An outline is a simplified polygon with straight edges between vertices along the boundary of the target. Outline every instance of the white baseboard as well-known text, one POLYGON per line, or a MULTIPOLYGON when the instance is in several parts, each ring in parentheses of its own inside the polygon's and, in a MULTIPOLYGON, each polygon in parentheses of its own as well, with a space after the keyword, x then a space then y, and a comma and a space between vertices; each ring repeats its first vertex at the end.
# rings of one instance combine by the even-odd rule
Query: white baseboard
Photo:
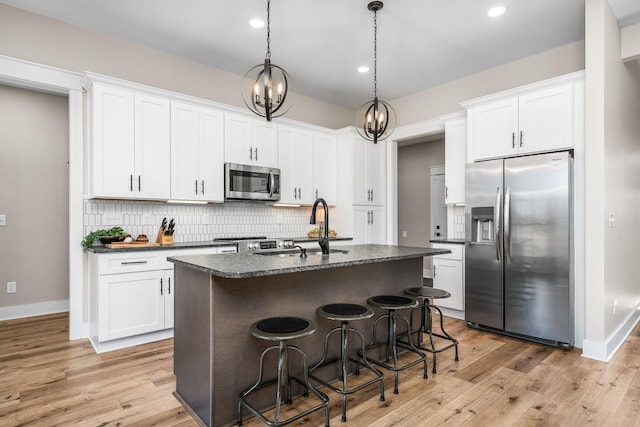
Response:
POLYGON ((50 301, 46 302, 29 304, 12 306, 0 307, 0 320, 5 320, 36 316, 69 311, 69 300, 60 300, 58 301, 50 301))
POLYGON ((609 362, 640 320, 640 309, 635 309, 620 326, 606 341, 602 342, 585 339, 583 341, 583 349, 582 356, 585 357, 605 362, 609 362))
POLYGON ((97 337, 89 337, 90 341, 95 350, 98 354, 111 351, 148 343, 166 339, 173 338, 173 328, 153 332, 109 341, 99 342, 97 337))

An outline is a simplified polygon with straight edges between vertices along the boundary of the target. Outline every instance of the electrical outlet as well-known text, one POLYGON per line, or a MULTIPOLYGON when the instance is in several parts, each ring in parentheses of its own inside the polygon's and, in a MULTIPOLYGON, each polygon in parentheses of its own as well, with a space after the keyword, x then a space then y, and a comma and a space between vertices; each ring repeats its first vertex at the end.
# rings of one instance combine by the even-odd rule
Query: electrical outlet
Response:
POLYGON ((123 224, 123 214, 119 213, 105 213, 104 215, 103 213, 102 221, 103 225, 122 226, 123 224))
POLYGON ((0 226, 6 226, 6 215, 2 214, 1 216, 0 214, 0 226))
POLYGON ((8 293, 16 293, 17 287, 17 282, 7 282, 7 286, 6 291, 8 293))
POLYGON ((402 231, 402 237, 405 238, 407 237, 407 231, 402 231))

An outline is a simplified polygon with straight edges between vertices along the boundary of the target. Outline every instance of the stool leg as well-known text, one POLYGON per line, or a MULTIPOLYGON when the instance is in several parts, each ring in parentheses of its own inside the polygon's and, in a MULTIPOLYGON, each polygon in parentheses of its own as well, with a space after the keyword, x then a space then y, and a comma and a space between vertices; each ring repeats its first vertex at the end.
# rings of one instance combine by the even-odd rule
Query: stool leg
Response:
MULTIPOLYGON (((426 379, 428 378, 427 369, 427 360, 426 355, 424 355, 423 364, 423 378, 426 379)), ((408 344, 410 348, 411 349, 417 353, 422 355, 422 354, 417 347, 412 344, 411 340, 408 340, 408 344)), ((411 325, 409 321, 403 317, 402 316, 399 318, 405 322, 407 327, 407 331, 411 331, 411 325)))
POLYGON ((428 319, 426 324, 428 333, 432 350, 433 358, 433 364, 432 373, 437 373, 436 371, 437 357, 437 353, 433 337, 432 328, 432 317, 431 306, 425 298, 427 317, 428 319))
POLYGON ((349 328, 350 331, 357 335, 360 339, 361 345, 361 349, 358 353, 358 361, 360 352, 361 352, 363 356, 362 359, 362 363, 370 370, 375 374, 380 377, 380 401, 385 401, 384 390, 384 375, 372 366, 364 355, 366 350, 365 347, 365 342, 364 335, 359 331, 353 328, 349 328))
MULTIPOLYGON (((396 341, 396 323, 395 310, 389 310, 389 337, 388 342, 391 347, 393 355, 394 368, 398 368, 397 342, 396 341)), ((398 394, 398 381, 399 371, 396 369, 394 369, 394 394, 398 394)), ((388 355, 387 358, 388 361, 388 355)))
POLYGON ((348 332, 347 334, 348 322, 343 320, 341 323, 341 359, 342 381, 343 390, 342 397, 342 417, 341 421, 346 423, 346 419, 347 391, 347 362, 348 358, 347 354, 348 344, 348 332))
POLYGON ((287 403, 291 403, 291 392, 289 380, 288 365, 288 359, 287 344, 284 340, 279 342, 278 371, 277 391, 276 398, 275 417, 274 419, 276 423, 279 422, 281 402, 282 400, 282 393, 284 387, 287 398, 287 403))
POLYGON ((444 336, 454 344, 455 350, 455 361, 459 361, 458 352, 458 343, 457 339, 454 338, 449 335, 445 330, 443 324, 443 315, 441 310, 438 306, 431 304, 431 307, 435 308, 438 312, 440 317, 439 324, 440 322, 440 328, 444 336))

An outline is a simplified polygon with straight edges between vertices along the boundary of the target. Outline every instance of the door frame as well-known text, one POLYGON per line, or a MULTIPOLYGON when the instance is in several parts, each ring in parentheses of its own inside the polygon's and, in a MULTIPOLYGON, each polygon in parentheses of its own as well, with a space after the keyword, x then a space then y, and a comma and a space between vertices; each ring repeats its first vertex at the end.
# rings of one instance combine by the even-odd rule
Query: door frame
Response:
POLYGON ((83 224, 82 219, 83 201, 83 91, 81 82, 82 74, 6 56, 0 54, 0 84, 41 92, 68 96, 69 122, 69 240, 69 336, 71 340, 88 337, 88 328, 84 320, 86 316, 85 309, 85 289, 84 285, 85 269, 84 255, 80 243, 83 237, 83 224))

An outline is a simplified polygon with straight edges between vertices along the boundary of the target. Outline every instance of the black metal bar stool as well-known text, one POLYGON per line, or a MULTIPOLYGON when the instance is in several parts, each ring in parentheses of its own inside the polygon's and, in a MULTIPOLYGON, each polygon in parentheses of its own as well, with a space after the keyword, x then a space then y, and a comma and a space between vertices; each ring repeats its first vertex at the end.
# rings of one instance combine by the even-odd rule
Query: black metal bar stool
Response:
POLYGON ((349 326, 349 321, 368 319, 374 316, 374 312, 369 308, 361 305, 345 303, 336 303, 321 306, 316 311, 319 316, 329 320, 336 320, 341 322, 340 326, 332 329, 326 334, 322 359, 309 370, 309 377, 334 391, 342 395, 342 422, 346 422, 346 413, 347 395, 358 391, 377 382, 380 382, 380 400, 384 401, 384 375, 373 367, 364 357, 362 361, 348 357, 348 333, 351 332, 360 338, 361 351, 364 355, 365 347, 365 339, 361 332, 349 326), (342 389, 338 388, 312 374, 315 370, 337 362, 341 362, 341 375, 342 389), (374 374, 374 378, 351 389, 347 385, 347 377, 348 373, 347 366, 348 361, 355 362, 357 376, 360 366, 370 369, 374 374), (327 360, 328 340, 333 333, 339 331, 341 335, 341 348, 340 357, 335 357, 327 360))
POLYGON ((316 326, 313 321, 298 317, 272 317, 255 322, 250 328, 251 334, 257 338, 273 341, 279 341, 278 345, 270 346, 261 353, 260 361, 259 378, 255 384, 240 394, 238 405, 238 426, 242 426, 242 409, 243 405, 267 425, 276 427, 284 425, 294 421, 320 409, 325 408, 325 425, 329 427, 329 416, 328 397, 323 393, 317 390, 309 383, 307 362, 307 358, 304 352, 295 346, 288 345, 288 340, 306 336, 315 332, 316 326), (291 404, 291 384, 292 380, 305 387, 305 397, 310 390, 321 402, 320 404, 305 410, 285 420, 279 421, 283 392, 286 396, 286 402, 291 404), (254 391, 277 383, 276 403, 274 419, 270 420, 244 399, 254 391), (278 378, 263 381, 263 363, 265 355, 270 351, 278 349, 278 378), (294 350, 302 356, 304 380, 289 375, 288 356, 288 349, 294 350))
POLYGON ((448 298, 452 295, 448 292, 440 289, 428 287, 407 288, 404 292, 408 295, 418 298, 422 301, 421 312, 421 326, 419 330, 415 331, 411 321, 411 333, 418 332, 418 348, 433 353, 433 366, 432 373, 436 373, 437 354, 450 348, 455 347, 455 361, 459 361, 458 348, 458 340, 450 336, 445 330, 443 324, 443 315, 441 309, 432 303, 430 300, 444 298, 448 298), (442 334, 433 333, 432 322, 432 308, 438 311, 440 318, 439 322, 442 334), (448 340, 452 342, 443 347, 436 349, 433 336, 448 340), (423 332, 428 333, 430 341, 431 348, 427 348, 421 345, 423 332))
POLYGON ((369 362, 394 372, 394 394, 398 394, 398 375, 399 371, 409 368, 421 362, 423 363, 423 378, 428 379, 426 355, 416 348, 409 339, 407 343, 397 342, 397 320, 400 319, 407 324, 407 332, 410 331, 410 323, 405 317, 395 315, 396 310, 405 309, 410 309, 418 307, 418 301, 409 297, 394 295, 378 295, 370 298, 366 301, 370 306, 388 311, 388 313, 380 316, 374 321, 372 341, 367 348, 368 350, 385 345, 386 347, 384 361, 368 357, 363 352, 362 356, 366 358, 369 362), (418 359, 410 362, 402 366, 398 366, 398 345, 418 355, 418 359), (378 322, 385 318, 388 319, 388 336, 386 341, 376 342, 376 335, 378 322), (393 366, 389 365, 390 353, 393 358, 393 366))

